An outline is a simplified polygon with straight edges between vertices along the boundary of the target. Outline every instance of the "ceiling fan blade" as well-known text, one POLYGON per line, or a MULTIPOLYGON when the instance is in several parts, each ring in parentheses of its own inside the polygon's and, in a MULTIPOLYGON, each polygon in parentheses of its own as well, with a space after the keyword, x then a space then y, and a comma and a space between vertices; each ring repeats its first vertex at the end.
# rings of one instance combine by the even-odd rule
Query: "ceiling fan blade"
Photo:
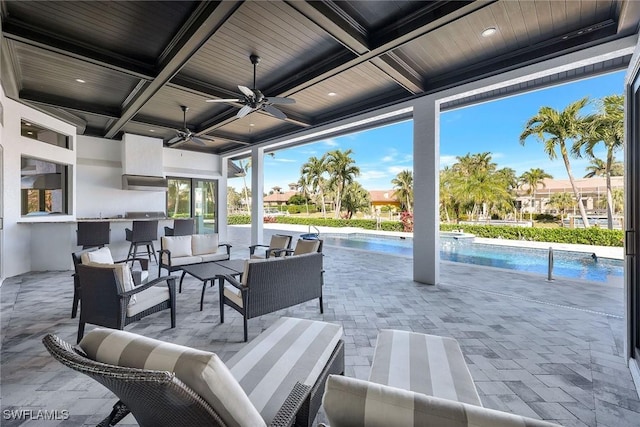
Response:
POLYGON ((279 97, 267 97, 266 99, 265 97, 265 102, 272 104, 295 104, 295 100, 291 98, 279 97))
POLYGON ((214 137, 212 137, 208 135, 199 135, 198 138, 211 141, 215 141, 214 137))
POLYGON ((167 144, 168 145, 173 145, 179 142, 185 138, 181 135, 178 135, 168 141, 167 144))
POLYGON ((262 107, 263 110, 270 114, 279 119, 285 120, 287 117, 283 112, 276 108, 268 104, 264 104, 262 107))
POLYGON ((253 110, 250 106, 246 105, 239 110, 236 116, 237 118, 241 118, 246 116, 248 114, 253 110))
POLYGON ((246 96, 250 98, 255 98, 256 96, 253 90, 252 90, 247 87, 240 85, 238 85, 238 89, 246 96))
POLYGON ((200 137, 192 136, 190 140, 199 145, 205 146, 207 145, 205 141, 206 140, 201 139, 200 137))
POLYGON ((206 102, 211 103, 231 102, 242 102, 243 100, 236 98, 232 98, 234 99, 210 99, 206 100, 206 102))

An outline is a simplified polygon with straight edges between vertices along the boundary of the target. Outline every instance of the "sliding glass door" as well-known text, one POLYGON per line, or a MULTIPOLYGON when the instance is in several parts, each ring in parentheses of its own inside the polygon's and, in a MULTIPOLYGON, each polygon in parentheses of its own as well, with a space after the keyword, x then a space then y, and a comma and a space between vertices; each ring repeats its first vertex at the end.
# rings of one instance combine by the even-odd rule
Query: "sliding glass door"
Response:
POLYGON ((196 234, 202 234, 213 233, 217 232, 217 181, 187 178, 169 177, 168 182, 167 205, 167 215, 172 218, 186 218, 193 217, 196 221, 196 234))
POLYGON ((626 78, 626 117, 625 174, 625 281, 627 313, 627 356, 630 362, 629 366, 633 374, 636 385, 640 389, 640 261, 639 253, 640 211, 640 64, 636 50, 626 78))
POLYGON ((199 234, 217 233, 216 210, 217 181, 209 180, 201 180, 193 179, 193 186, 194 216, 196 219, 196 232, 199 234))

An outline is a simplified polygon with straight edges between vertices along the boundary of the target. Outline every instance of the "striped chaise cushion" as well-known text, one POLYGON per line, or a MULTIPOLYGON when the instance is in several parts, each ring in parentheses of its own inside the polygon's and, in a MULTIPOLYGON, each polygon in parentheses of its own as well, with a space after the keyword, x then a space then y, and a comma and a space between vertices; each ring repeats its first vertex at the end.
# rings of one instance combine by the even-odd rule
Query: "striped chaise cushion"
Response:
POLYGON ((225 422, 231 426, 265 426, 265 422, 253 406, 245 393, 216 354, 153 339, 128 332, 110 329, 94 329, 84 336, 79 345, 89 358, 103 363, 134 368, 174 372, 177 378, 191 388, 210 404, 225 422))
POLYGON ((315 384, 342 336, 342 326, 319 321, 282 317, 231 358, 226 364, 264 420, 269 424, 297 382, 311 386, 315 384))
POLYGON ((369 380, 373 382, 438 397, 475 405, 482 406, 481 402, 474 383, 457 341, 453 338, 396 330, 380 330, 372 365, 369 380))
POLYGON ((413 427, 418 426, 455 427, 560 427, 554 424, 482 407, 453 401, 367 381, 334 375, 330 375, 326 383, 323 399, 324 410, 331 427, 413 427))

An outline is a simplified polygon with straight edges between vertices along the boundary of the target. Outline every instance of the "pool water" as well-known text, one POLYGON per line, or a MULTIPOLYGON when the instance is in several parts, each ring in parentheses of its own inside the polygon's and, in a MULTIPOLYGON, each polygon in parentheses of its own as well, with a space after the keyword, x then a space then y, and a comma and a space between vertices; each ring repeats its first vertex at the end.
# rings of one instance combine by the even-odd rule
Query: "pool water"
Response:
MULTIPOLYGON (((450 238, 441 238, 441 247, 440 252, 441 260, 502 268, 542 274, 546 276, 548 272, 548 250, 518 247, 515 251, 515 247, 474 243, 469 240, 458 240, 450 238)), ((609 258, 595 258, 589 253, 554 250, 553 255, 554 262, 553 277, 563 277, 593 281, 606 282, 612 277, 623 277, 623 261, 609 258)), ((408 256, 413 256, 413 243, 411 238, 403 239, 393 237, 368 235, 355 233, 344 236, 338 235, 323 235, 324 244, 328 245, 408 256)))

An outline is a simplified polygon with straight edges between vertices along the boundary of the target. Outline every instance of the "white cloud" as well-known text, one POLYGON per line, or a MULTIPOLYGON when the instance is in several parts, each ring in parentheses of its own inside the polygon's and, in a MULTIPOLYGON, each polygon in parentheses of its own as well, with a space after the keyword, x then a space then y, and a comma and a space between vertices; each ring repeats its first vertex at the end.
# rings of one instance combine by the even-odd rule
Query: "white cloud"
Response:
POLYGON ((394 166, 392 166, 386 169, 394 177, 399 173, 405 170, 412 170, 412 168, 406 167, 394 166))
POLYGON ((293 159, 279 158, 277 157, 272 160, 276 162, 291 163, 295 163, 299 161, 293 159))
POLYGON ((390 162, 395 160, 395 157, 393 155, 389 155, 384 157, 380 160, 383 162, 390 162))
POLYGON ((457 162, 457 156, 451 155, 444 155, 440 156, 440 168, 443 168, 447 166, 451 167, 451 166, 457 162))
POLYGON ((339 142, 334 138, 330 138, 328 139, 323 141, 324 144, 328 146, 333 147, 339 146, 339 142))
POLYGON ((361 181, 365 181, 376 180, 389 177, 389 175, 387 172, 378 170, 373 170, 369 171, 361 171, 361 173, 356 179, 356 180, 361 181))

